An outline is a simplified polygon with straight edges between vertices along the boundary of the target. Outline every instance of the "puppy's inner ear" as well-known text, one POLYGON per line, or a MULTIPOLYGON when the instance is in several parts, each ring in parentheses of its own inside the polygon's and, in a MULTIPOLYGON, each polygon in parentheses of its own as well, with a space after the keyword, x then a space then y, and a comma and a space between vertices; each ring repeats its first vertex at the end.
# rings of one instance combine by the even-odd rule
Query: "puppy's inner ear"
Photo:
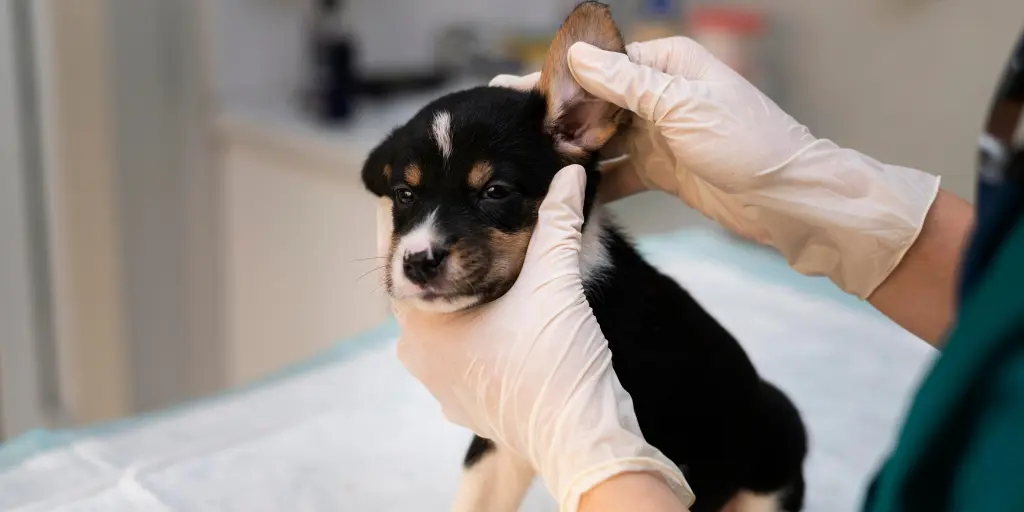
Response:
POLYGON ((602 147, 628 118, 625 112, 613 104, 599 99, 588 93, 577 84, 568 67, 567 51, 574 43, 582 41, 608 51, 625 52, 624 43, 607 6, 596 2, 583 2, 575 8, 557 32, 546 56, 538 88, 545 96, 547 103, 546 128, 556 141, 558 150, 563 156, 573 160, 582 160, 602 147))

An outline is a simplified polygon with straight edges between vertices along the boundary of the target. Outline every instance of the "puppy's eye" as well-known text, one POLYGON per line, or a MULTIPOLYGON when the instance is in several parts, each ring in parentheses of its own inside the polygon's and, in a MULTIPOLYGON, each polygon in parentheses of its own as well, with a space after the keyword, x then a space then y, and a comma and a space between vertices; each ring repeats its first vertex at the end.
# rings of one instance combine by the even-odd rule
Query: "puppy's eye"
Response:
POLYGON ((398 203, 403 204, 409 204, 413 202, 415 198, 415 195, 410 188, 404 186, 400 186, 395 189, 394 193, 395 199, 398 203))
POLYGON ((483 198, 490 200, 499 200, 507 198, 511 193, 510 187, 499 184, 491 185, 486 188, 483 193, 483 198))

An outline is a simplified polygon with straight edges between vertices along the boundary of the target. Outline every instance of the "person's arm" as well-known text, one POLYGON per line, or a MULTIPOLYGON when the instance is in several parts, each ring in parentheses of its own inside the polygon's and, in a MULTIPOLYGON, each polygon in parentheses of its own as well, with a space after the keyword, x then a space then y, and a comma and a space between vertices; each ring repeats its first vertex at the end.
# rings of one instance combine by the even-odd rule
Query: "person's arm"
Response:
POLYGON ((620 474, 606 480, 593 488, 582 496, 579 507, 579 512, 688 512, 688 508, 684 506, 663 479, 653 474, 640 472, 620 474))
POLYGON ((961 258, 974 222, 974 209, 968 202, 948 192, 940 191, 926 217, 920 235, 894 270, 867 299, 873 306, 908 331, 920 337, 937 348, 941 348, 944 342, 946 331, 955 319, 956 305, 955 301, 961 258))

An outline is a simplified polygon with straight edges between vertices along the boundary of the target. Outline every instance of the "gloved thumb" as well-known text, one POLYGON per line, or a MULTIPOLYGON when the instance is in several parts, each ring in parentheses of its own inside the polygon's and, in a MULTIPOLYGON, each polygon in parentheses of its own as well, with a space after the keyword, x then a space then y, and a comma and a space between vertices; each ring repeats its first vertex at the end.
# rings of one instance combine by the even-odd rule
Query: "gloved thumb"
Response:
POLYGON ((577 82, 588 92, 599 98, 631 111, 648 121, 656 121, 656 109, 665 91, 676 82, 686 82, 681 78, 672 76, 650 67, 631 62, 628 56, 621 53, 605 51, 584 42, 577 42, 571 46, 568 52, 568 62, 570 70, 577 82))
MULTIPOLYGON (((542 258, 568 258, 577 261, 581 242, 581 230, 583 222, 583 208, 586 178, 585 171, 582 166, 574 164, 561 169, 554 177, 549 187, 547 195, 539 207, 537 224, 530 240, 524 263, 524 269, 542 258)), ((572 267, 578 268, 578 263, 572 267)))
POLYGON ((393 234, 392 211, 392 200, 386 196, 378 198, 378 203, 376 211, 377 231, 376 256, 381 259, 385 259, 388 254, 393 234))
MULTIPOLYGON (((390 263, 387 259, 393 235, 393 229, 392 212, 393 204, 391 198, 384 196, 379 198, 376 210, 377 229, 376 234, 376 246, 377 260, 379 268, 376 271, 378 278, 381 283, 385 282, 390 263)), ((393 300, 389 300, 393 315, 398 317, 403 313, 401 305, 393 300)))

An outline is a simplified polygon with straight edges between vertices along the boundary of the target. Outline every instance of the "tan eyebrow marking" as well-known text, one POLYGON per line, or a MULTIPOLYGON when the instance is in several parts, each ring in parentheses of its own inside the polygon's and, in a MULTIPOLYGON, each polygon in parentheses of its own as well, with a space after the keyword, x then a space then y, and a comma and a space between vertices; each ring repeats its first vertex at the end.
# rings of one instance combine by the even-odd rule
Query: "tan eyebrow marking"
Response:
POLYGON ((386 164, 383 169, 383 175, 385 179, 386 180, 390 180, 392 172, 392 168, 390 164, 386 164))
POLYGON ((489 181, 493 174, 493 168, 489 162, 478 162, 473 165, 467 177, 467 182, 469 186, 475 189, 480 189, 489 181))
POLYGON ((494 251, 497 263, 493 265, 490 271, 492 277, 499 280, 513 280, 521 269, 524 261, 527 247, 533 231, 531 227, 510 233, 493 228, 489 230, 490 245, 494 251))
POLYGON ((404 177, 407 183, 413 186, 417 186, 421 183, 422 177, 422 171, 420 167, 416 164, 411 164, 406 167, 404 173, 404 177))

